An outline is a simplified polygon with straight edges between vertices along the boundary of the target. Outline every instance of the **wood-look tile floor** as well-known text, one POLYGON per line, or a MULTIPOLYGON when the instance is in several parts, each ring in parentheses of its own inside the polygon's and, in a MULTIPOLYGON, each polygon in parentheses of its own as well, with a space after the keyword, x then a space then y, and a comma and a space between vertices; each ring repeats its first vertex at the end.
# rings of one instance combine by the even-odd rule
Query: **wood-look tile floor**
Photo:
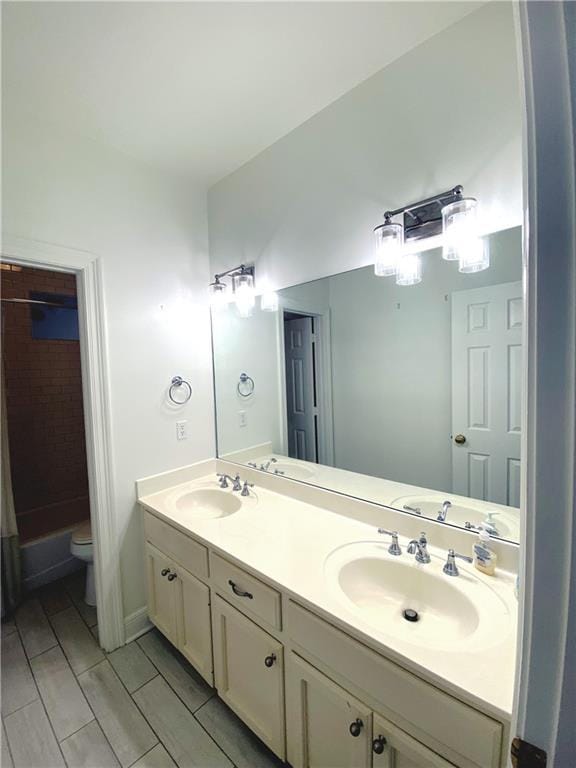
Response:
POLYGON ((96 610, 83 603, 83 571, 29 595, 12 621, 2 623, 1 685, 2 689, 1 768, 168 768, 279 768, 285 765, 238 719, 178 652, 155 630, 108 655, 98 647, 96 610))

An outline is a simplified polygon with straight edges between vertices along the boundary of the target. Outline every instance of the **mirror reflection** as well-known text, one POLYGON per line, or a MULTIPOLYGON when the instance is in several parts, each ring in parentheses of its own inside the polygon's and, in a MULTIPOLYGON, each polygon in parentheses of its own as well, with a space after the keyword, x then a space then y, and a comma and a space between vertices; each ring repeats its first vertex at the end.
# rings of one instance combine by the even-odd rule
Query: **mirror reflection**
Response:
POLYGON ((519 526, 522 336, 523 305, 520 227, 492 234, 485 240, 490 252, 490 268, 476 273, 463 273, 436 248, 420 254, 422 281, 407 288, 375 274, 372 265, 279 291, 276 311, 263 311, 258 299, 250 316, 231 303, 212 308, 218 451, 219 456, 270 472, 396 508, 402 513, 418 515, 473 530, 481 526, 500 538, 518 541, 519 526))

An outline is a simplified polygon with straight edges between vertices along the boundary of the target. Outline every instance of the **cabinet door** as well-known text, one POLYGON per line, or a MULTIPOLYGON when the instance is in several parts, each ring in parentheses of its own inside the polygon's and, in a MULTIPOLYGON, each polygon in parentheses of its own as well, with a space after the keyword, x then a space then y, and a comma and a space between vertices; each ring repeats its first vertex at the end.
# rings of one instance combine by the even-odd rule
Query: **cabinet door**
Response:
POLYGON ((210 685, 213 685, 212 642, 210 615, 210 597, 209 588, 186 570, 182 568, 177 569, 178 578, 174 583, 177 592, 176 603, 177 632, 178 638, 177 642, 178 648, 210 685))
POLYGON ((420 743, 379 715, 374 715, 372 748, 373 752, 373 768, 455 768, 454 764, 447 761, 420 743))
POLYGON ((288 761, 296 768, 370 768, 372 759, 371 750, 372 722, 371 710, 298 656, 291 653, 288 660, 287 669, 288 761))
POLYGON ((148 613, 150 619, 156 626, 172 643, 176 644, 177 640, 176 615, 175 601, 176 591, 173 578, 167 578, 175 575, 176 569, 173 561, 153 546, 147 542, 146 547, 148 599, 148 613))
POLYGON ((284 722, 283 654, 283 646, 253 622, 216 595, 212 603, 214 650, 214 666, 215 684, 220 696, 257 735, 283 760, 285 753, 284 722))

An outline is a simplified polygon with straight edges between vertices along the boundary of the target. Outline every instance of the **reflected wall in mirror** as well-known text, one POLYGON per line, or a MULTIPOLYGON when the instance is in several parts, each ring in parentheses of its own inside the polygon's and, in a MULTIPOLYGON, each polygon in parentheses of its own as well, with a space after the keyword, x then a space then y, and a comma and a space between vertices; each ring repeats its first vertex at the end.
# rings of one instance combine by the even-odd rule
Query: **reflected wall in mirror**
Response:
POLYGON ((496 537, 518 541, 519 525, 520 445, 523 300, 520 227, 489 235, 491 268, 474 274, 459 273, 456 263, 443 260, 440 248, 422 253, 422 283, 409 287, 396 286, 394 279, 376 277, 371 266, 281 290, 278 312, 262 312, 258 304, 251 318, 241 318, 232 303, 212 311, 217 421, 218 456, 230 460, 461 527, 485 526, 496 537))

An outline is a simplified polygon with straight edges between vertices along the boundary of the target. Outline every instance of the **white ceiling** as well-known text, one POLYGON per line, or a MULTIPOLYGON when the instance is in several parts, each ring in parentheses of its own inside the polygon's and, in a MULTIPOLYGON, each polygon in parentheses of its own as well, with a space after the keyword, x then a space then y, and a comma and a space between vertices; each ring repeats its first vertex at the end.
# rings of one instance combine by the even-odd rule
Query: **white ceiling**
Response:
POLYGON ((3 2, 4 105, 111 145, 154 166, 196 177, 208 185, 228 174, 359 83, 417 45, 479 7, 480 2, 252 2, 3 2))

